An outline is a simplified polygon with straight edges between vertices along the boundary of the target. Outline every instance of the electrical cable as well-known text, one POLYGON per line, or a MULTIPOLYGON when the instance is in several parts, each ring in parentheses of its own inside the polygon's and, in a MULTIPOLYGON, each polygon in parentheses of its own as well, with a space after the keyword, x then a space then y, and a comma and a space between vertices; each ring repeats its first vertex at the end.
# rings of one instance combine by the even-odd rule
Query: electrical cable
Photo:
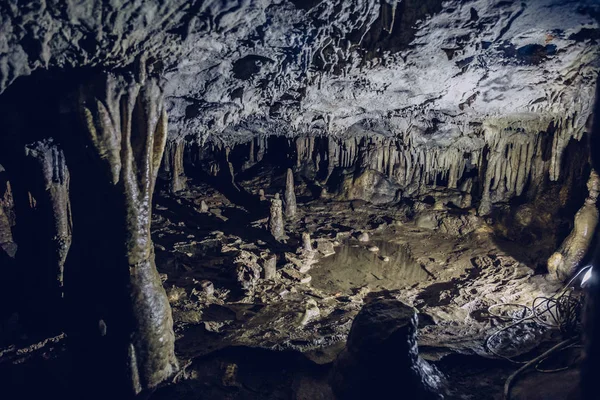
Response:
POLYGON ((510 394, 512 386, 517 376, 528 368, 534 364, 542 361, 547 358, 553 353, 575 343, 577 339, 575 338, 570 338, 559 343, 550 349, 539 356, 533 359, 526 363, 520 368, 512 374, 509 377, 506 381, 504 387, 504 397, 506 400, 510 400, 510 394))
POLYGON ((529 367, 535 365, 536 371, 547 373, 556 372, 568 369, 570 365, 556 369, 543 369, 539 366, 556 351, 562 351, 576 346, 578 341, 582 303, 580 296, 575 295, 571 284, 583 273, 589 270, 593 266, 586 266, 579 271, 563 288, 550 297, 539 296, 533 300, 531 307, 516 303, 505 303, 492 305, 488 309, 488 313, 494 317, 513 322, 489 335, 485 341, 485 346, 491 353, 512 363, 523 365, 508 378, 505 385, 504 398, 510 400, 510 390, 513 382, 518 375, 529 367), (493 340, 502 333, 527 321, 532 321, 540 325, 558 330, 570 338, 560 343, 541 355, 529 361, 517 361, 508 356, 502 354, 499 350, 494 348, 493 340), (493 311, 501 307, 516 307, 522 309, 521 316, 499 314, 493 311))

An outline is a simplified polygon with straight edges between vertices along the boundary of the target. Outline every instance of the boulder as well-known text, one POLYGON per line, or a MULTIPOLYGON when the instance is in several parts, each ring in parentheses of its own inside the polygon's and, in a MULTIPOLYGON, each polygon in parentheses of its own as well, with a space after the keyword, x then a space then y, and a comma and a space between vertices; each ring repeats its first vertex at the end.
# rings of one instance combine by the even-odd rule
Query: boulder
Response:
POLYGON ((364 306, 354 320, 348 337, 346 348, 335 361, 331 379, 333 389, 339 399, 418 399, 422 400, 442 399, 443 381, 441 374, 435 368, 419 357, 417 343, 417 313, 413 308, 397 300, 378 299, 364 306))

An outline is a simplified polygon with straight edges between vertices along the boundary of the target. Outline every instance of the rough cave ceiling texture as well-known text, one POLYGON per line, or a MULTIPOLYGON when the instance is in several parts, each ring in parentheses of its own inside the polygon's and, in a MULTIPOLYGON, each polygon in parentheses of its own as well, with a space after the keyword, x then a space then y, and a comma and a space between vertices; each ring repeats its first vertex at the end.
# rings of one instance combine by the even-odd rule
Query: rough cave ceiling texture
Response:
POLYGON ((598 66, 600 6, 596 0, 567 1, 563 0, 449 0, 296 0, 146 1, 42 0, 26 2, 11 0, 0 2, 0 92, 18 77, 40 68, 94 66, 113 68, 129 66, 142 57, 165 74, 171 137, 194 137, 247 138, 249 134, 340 134, 370 132, 396 135, 411 135, 413 141, 446 146, 477 147, 482 125, 517 123, 517 127, 546 127, 551 120, 572 131, 566 136, 580 136, 590 112, 598 66))

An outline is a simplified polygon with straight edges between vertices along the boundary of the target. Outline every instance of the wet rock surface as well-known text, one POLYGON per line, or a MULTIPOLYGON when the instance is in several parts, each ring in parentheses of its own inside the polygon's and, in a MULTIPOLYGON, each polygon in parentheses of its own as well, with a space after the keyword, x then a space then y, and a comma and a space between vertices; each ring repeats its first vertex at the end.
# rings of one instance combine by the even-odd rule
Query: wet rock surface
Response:
MULTIPOLYGON (((381 354, 394 347, 385 339, 358 332, 362 317, 378 304, 399 305, 390 317, 408 348, 395 349, 416 388, 434 387, 435 366, 455 384, 446 394, 461 400, 498 399, 511 366, 499 363, 483 342, 507 321, 489 314, 489 306, 500 303, 531 304, 535 297, 552 295, 587 259, 597 221, 598 176, 590 168, 591 111, 598 69, 600 12, 598 1, 387 0, 283 1, 40 1, 0 3, 0 397, 11 398, 13 388, 23 397, 119 398, 125 394, 159 398, 331 399, 351 396, 363 389, 343 389, 378 369, 379 389, 387 391, 394 378, 385 356, 371 361, 362 346, 377 341, 381 354), (365 371, 363 361, 383 367, 365 371), (331 374, 342 376, 332 389, 331 374)), ((493 342, 513 358, 544 348, 557 339, 554 331, 527 320, 493 342)), ((516 386, 515 393, 525 398, 532 392, 516 386)))
POLYGON ((332 371, 332 384, 335 392, 341 399, 361 399, 372 396, 376 398, 388 398, 397 396, 399 391, 408 398, 431 399, 443 399, 442 375, 419 356, 417 345, 417 315, 413 308, 395 300, 374 300, 364 306, 354 319, 347 341, 346 349, 338 356, 332 371))

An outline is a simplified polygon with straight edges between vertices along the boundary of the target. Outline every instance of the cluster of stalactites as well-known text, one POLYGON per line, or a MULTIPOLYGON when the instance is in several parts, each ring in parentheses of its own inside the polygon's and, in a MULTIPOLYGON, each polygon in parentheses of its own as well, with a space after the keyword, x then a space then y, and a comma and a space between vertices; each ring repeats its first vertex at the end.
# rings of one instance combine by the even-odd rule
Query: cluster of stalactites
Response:
POLYGON ((318 170, 325 159, 329 175, 334 168, 362 167, 378 171, 400 186, 406 196, 415 196, 438 186, 461 190, 470 190, 473 177, 477 176, 481 181, 481 203, 479 212, 484 215, 489 212, 493 203, 505 201, 515 196, 522 196, 527 188, 541 184, 546 177, 551 181, 559 180, 561 173, 563 152, 571 140, 580 141, 586 129, 574 126, 570 117, 551 121, 540 120, 512 122, 496 121, 484 124, 480 135, 482 139, 473 139, 468 146, 458 143, 447 146, 441 146, 418 143, 409 135, 398 137, 389 137, 375 134, 338 139, 330 137, 300 137, 295 140, 298 166, 311 161, 318 170))

